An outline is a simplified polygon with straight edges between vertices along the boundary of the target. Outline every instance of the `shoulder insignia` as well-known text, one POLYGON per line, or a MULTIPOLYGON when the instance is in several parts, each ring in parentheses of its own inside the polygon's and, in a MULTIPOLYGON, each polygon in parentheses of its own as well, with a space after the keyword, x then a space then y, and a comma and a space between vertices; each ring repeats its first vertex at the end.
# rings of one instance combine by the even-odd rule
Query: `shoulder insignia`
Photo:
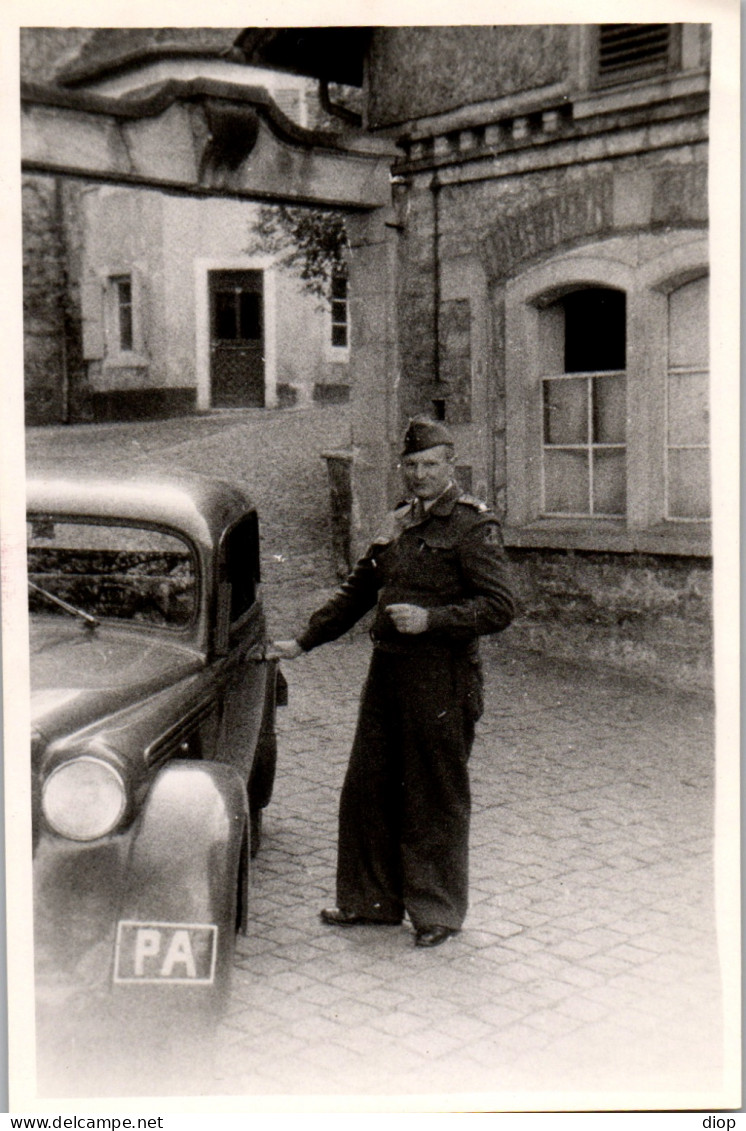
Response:
POLYGON ((457 500, 457 502, 468 506, 474 509, 480 513, 486 513, 489 509, 486 503, 468 494, 462 494, 457 500))

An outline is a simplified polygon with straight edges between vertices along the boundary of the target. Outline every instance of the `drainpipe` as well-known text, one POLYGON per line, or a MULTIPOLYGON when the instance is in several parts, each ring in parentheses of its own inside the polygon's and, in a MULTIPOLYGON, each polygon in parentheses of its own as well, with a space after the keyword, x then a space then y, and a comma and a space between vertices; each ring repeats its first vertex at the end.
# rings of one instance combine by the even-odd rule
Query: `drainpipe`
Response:
POLYGON ((57 230, 57 246, 61 271, 61 284, 58 299, 58 315, 61 328, 61 356, 62 372, 61 395, 61 409, 62 423, 68 424, 70 420, 70 383, 68 341, 68 320, 66 307, 68 280, 66 257, 66 243, 64 235, 64 205, 61 179, 56 177, 54 184, 55 223, 57 230))
POLYGON ((433 345, 433 366, 435 383, 439 385, 441 377, 439 333, 440 319, 441 286, 440 273, 440 231, 439 198, 441 185, 437 172, 433 176, 430 184, 430 188, 433 198, 433 345))

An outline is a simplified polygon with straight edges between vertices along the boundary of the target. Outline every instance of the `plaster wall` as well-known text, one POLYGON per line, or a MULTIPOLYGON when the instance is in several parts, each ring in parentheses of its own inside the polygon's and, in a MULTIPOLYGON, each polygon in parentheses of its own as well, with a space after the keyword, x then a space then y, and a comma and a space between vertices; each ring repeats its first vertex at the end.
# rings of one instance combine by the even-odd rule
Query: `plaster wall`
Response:
POLYGON ((200 408, 210 408, 208 272, 215 269, 256 269, 265 272, 264 315, 267 404, 275 403, 285 387, 294 403, 311 403, 316 384, 348 382, 347 365, 331 358, 328 311, 306 291, 297 275, 257 250, 251 227, 258 213, 255 205, 235 200, 201 200, 168 196, 148 189, 93 189, 87 206, 86 269, 89 277, 103 281, 110 275, 136 270, 139 282, 141 337, 140 364, 113 363, 104 356, 90 361, 90 384, 95 392, 142 389, 191 390, 192 401, 200 408))

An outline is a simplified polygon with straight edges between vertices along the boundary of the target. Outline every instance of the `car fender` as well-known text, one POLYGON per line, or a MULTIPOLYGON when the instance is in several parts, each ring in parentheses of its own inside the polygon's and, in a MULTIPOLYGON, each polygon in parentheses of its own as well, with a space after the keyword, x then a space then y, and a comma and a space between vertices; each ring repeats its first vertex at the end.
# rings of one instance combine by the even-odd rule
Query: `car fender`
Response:
POLYGON ((157 915, 168 920, 214 923, 220 928, 235 928, 235 924, 222 921, 234 879, 240 866, 248 822, 248 803, 245 785, 234 768, 225 764, 192 760, 174 760, 161 770, 148 793, 134 828, 126 870, 126 884, 120 906, 120 916, 133 918, 157 915))
POLYGON ((193 995, 224 1000, 229 988, 238 916, 245 922, 248 891, 248 804, 245 786, 235 769, 224 764, 177 760, 164 767, 153 784, 136 824, 125 871, 126 880, 117 923, 113 982, 120 994, 151 997, 165 993, 183 1000, 193 995), (174 964, 172 960, 180 945, 185 948, 188 961, 174 964))

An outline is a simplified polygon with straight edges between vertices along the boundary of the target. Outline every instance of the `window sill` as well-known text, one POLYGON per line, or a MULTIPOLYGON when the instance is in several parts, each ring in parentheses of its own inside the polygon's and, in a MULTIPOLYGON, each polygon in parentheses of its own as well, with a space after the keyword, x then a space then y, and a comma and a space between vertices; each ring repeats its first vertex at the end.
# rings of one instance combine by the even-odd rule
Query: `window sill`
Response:
POLYGON ((133 368, 141 368, 148 367, 150 363, 149 357, 141 353, 133 351, 107 355, 104 359, 102 365, 104 369, 133 368))
POLYGON ((706 522, 688 523, 665 522, 644 530, 630 529, 621 522, 601 521, 585 524, 574 521, 544 519, 523 527, 504 526, 503 531, 505 545, 511 547, 630 553, 640 553, 700 557, 710 557, 712 552, 710 524, 706 522))
POLYGON ((651 78, 626 79, 622 76, 617 81, 601 84, 576 97, 573 106, 573 116, 575 120, 608 113, 614 113, 673 99, 708 92, 708 75, 703 72, 683 73, 677 72, 666 72, 651 78))
POLYGON ((327 361, 332 364, 336 364, 345 365, 349 363, 349 347, 341 347, 327 346, 326 355, 327 361))

